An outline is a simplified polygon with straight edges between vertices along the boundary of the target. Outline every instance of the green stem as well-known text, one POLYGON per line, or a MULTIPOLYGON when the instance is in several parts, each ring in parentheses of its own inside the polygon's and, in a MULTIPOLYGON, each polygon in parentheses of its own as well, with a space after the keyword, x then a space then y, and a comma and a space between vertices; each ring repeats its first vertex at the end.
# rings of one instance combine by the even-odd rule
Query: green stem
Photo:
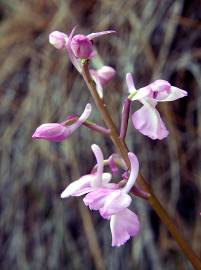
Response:
MULTIPOLYGON (((150 186, 141 174, 139 174, 137 180, 138 183, 142 189, 151 195, 147 198, 149 203, 155 211, 160 218, 163 223, 164 223, 171 234, 191 263, 196 270, 201 270, 201 262, 197 256, 188 244, 178 229, 175 225, 173 221, 153 193, 150 186)), ((124 141, 119 137, 117 129, 107 109, 106 105, 103 100, 99 96, 90 75, 88 65, 88 61, 83 64, 82 74, 85 81, 100 113, 106 125, 110 131, 110 137, 116 148, 118 152, 124 160, 128 168, 130 168, 130 163, 128 157, 128 148, 124 141)))

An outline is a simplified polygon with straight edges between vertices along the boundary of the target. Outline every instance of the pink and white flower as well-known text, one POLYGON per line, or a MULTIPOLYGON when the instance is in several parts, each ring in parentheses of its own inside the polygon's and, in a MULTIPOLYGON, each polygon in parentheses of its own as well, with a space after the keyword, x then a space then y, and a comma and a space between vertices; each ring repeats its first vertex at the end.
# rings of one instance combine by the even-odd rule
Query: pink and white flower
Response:
POLYGON ((187 96, 187 92, 179 88, 173 86, 168 82, 164 80, 157 80, 146 86, 137 90, 136 89, 132 77, 131 73, 126 74, 126 80, 128 88, 129 93, 130 93, 128 98, 133 101, 138 100, 144 105, 132 115, 132 121, 135 128, 144 135, 149 137, 152 139, 163 139, 168 136, 169 133, 166 127, 161 118, 159 113, 156 108, 157 102, 173 101, 183 97, 187 96))
POLYGON ((101 188, 99 188, 93 191, 86 195, 84 199, 84 203, 91 209, 93 210, 97 210, 97 205, 97 200, 99 200, 103 203, 101 205, 99 201, 100 206, 99 210, 102 217, 107 219, 111 217, 114 214, 121 211, 126 208, 131 204, 132 200, 130 196, 131 195, 127 195, 133 186, 137 177, 139 170, 139 164, 136 156, 132 153, 128 153, 128 156, 131 163, 131 170, 129 178, 126 184, 123 188, 118 188, 118 186, 109 189, 102 184, 101 188))
POLYGON ((138 174, 139 170, 139 164, 137 158, 133 153, 129 153, 128 156, 130 160, 131 164, 131 170, 129 178, 126 184, 122 189, 117 186, 109 189, 104 187, 98 188, 91 192, 90 192, 85 196, 84 201, 85 205, 89 206, 90 209, 95 210, 99 210, 102 217, 106 219, 110 219, 110 225, 112 236, 112 246, 119 246, 123 244, 133 236, 137 235, 139 231, 140 225, 137 215, 128 209, 133 199, 128 194, 134 184, 138 174))
POLYGON ((87 206, 92 210, 98 210, 103 218, 110 220, 110 225, 112 236, 112 246, 119 246, 125 243, 131 236, 135 236, 139 231, 140 226, 139 221, 137 215, 128 209, 132 201, 131 197, 128 194, 134 184, 138 174, 139 168, 139 164, 137 158, 133 153, 129 153, 128 156, 131 162, 131 172, 128 180, 125 186, 122 189, 118 184, 110 183, 111 177, 111 173, 103 173, 104 166, 104 162, 103 155, 101 150, 96 144, 92 145, 92 150, 96 158, 97 162, 97 172, 86 175, 68 185, 66 189, 62 192, 61 197, 66 198, 70 196, 79 196, 87 194, 83 200, 86 206, 87 206))
POLYGON ((40 125, 36 130, 32 136, 32 138, 37 139, 42 139, 55 142, 59 142, 64 140, 68 138, 71 134, 85 122, 91 113, 91 104, 87 104, 84 111, 81 116, 80 116, 76 122, 68 126, 65 126, 64 123, 48 123, 40 125))

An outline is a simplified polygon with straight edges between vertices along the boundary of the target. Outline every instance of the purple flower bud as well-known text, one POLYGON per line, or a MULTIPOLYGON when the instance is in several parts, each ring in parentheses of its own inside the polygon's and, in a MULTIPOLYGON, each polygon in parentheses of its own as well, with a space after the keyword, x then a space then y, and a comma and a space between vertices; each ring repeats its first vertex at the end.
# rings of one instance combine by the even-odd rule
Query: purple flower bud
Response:
POLYGON ((77 58, 83 59, 87 59, 91 57, 93 53, 93 47, 92 43, 87 36, 79 34, 80 35, 75 35, 72 39, 71 44, 71 48, 74 54, 77 58))
POLYGON ((97 70, 97 74, 99 78, 100 82, 103 86, 105 85, 115 76, 116 72, 112 67, 108 66, 105 66, 101 67, 101 68, 97 70))
POLYGON ((62 123, 48 123, 40 125, 36 130, 32 136, 32 138, 37 139, 43 139, 51 141, 58 142, 62 141, 68 138, 75 130, 81 126, 84 121, 88 118, 91 112, 91 104, 87 104, 84 111, 77 121, 71 125, 67 126, 66 126, 62 123))
POLYGON ((68 137, 69 133, 69 132, 68 128, 58 123, 45 123, 47 124, 43 124, 37 128, 32 137, 32 138, 37 139, 43 139, 51 141, 56 141, 54 142, 62 141, 68 137))
POLYGON ((68 40, 68 36, 64 33, 57 31, 52 32, 49 36, 49 43, 55 47, 55 48, 59 49, 63 49, 65 46, 68 40))

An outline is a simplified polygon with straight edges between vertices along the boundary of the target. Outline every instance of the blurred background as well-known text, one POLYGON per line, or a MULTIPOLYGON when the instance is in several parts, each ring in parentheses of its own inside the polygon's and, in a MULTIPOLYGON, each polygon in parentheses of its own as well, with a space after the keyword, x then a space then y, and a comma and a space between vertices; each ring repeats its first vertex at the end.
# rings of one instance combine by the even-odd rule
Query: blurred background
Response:
MULTIPOLYGON (((110 29, 117 30, 117 35, 98 38, 95 44, 100 54, 99 62, 113 66, 117 71, 117 75, 105 90, 105 99, 114 120, 119 125, 122 102, 127 93, 125 82, 125 73, 133 72, 137 88, 143 86, 158 78, 169 80, 172 84, 188 91, 189 97, 170 103, 160 104, 159 109, 166 124, 170 131, 168 138, 162 141, 153 141, 141 135, 130 125, 127 140, 130 149, 138 155, 142 173, 151 184, 156 195, 174 219, 175 223, 198 255, 201 256, 201 202, 200 198, 201 184, 201 68, 200 64, 201 56, 200 42, 201 26, 201 1, 174 0, 138 0, 134 1, 90 0, 80 1, 48 0, 0 0, 0 90, 1 138, 0 151, 1 155, 0 200, 0 269, 38 269, 88 269, 107 270, 116 269, 160 270, 193 269, 156 215, 146 202, 136 197, 132 207, 139 215, 142 227, 139 235, 120 248, 112 248, 109 222, 101 219, 97 213, 90 214, 80 198, 60 199, 60 193, 70 182, 89 172, 94 164, 94 159, 90 147, 92 143, 100 144, 106 158, 114 149, 110 141, 84 127, 80 128, 67 141, 60 143, 51 143, 44 141, 34 141, 31 137, 37 126, 46 122, 62 122, 69 114, 82 112, 87 102, 93 102, 82 79, 70 62, 65 51, 60 51, 48 44, 48 36, 51 31, 57 30, 69 33, 74 25, 78 25, 77 32, 85 34, 110 29)), ((94 106, 92 119, 98 123, 102 122, 94 106)), ((136 110, 138 105, 134 102, 132 111, 136 110)))

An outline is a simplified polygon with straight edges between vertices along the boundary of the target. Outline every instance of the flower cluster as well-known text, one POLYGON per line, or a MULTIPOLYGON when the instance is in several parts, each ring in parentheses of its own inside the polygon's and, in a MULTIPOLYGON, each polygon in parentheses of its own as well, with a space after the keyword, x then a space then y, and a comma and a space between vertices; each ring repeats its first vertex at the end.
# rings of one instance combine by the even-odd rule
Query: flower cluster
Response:
POLYGON ((104 165, 104 161, 102 152, 98 145, 92 145, 92 150, 96 158, 97 162, 97 169, 95 173, 88 174, 83 176, 79 179, 73 182, 62 192, 61 197, 66 198, 70 196, 79 196, 87 194, 83 200, 86 206, 87 206, 92 210, 98 210, 101 216, 105 219, 109 219, 112 236, 112 246, 119 246, 125 243, 131 236, 135 236, 139 231, 139 221, 137 215, 128 209, 132 201, 131 197, 128 194, 134 184, 138 174, 139 168, 139 164, 136 156, 132 153, 128 153, 128 156, 131 163, 131 170, 129 178, 125 186, 122 188, 120 184, 110 183, 112 177, 110 173, 103 173, 104 165))
MULTIPOLYGON (((129 193, 133 187, 137 188, 135 185, 139 170, 139 163, 137 158, 134 153, 128 152, 128 158, 130 162, 130 170, 126 167, 124 161, 114 152, 105 163, 104 157, 99 145, 93 144, 91 148, 95 156, 97 163, 91 173, 83 176, 79 179, 73 182, 62 192, 61 197, 66 198, 73 196, 80 196, 85 195, 83 200, 85 205, 91 210, 99 211, 102 218, 110 221, 110 226, 112 237, 112 246, 119 246, 125 243, 130 237, 138 234, 140 227, 139 219, 135 213, 127 208, 131 205, 132 199, 129 193), (117 173, 119 164, 125 169, 122 177, 118 183, 111 182, 112 176, 117 173), (104 172, 104 168, 105 164, 109 165, 111 172, 104 172)), ((142 104, 141 108, 133 113, 132 118, 133 126, 142 134, 152 139, 157 139, 161 140, 167 137, 169 133, 161 118, 156 106, 159 102, 174 101, 187 95, 187 92, 172 85, 167 81, 163 80, 157 80, 142 88, 136 89, 131 74, 127 73, 126 80, 129 94, 126 100, 129 104, 134 101, 138 101, 142 104)), ((82 73, 82 67, 85 62, 98 55, 91 40, 101 36, 114 33, 113 30, 94 33, 87 35, 74 35, 75 29, 74 27, 70 35, 57 31, 52 32, 49 37, 49 42, 58 49, 66 49, 66 50, 71 61, 79 73, 82 73)), ((91 105, 87 104, 83 112, 80 117, 70 115, 63 123, 47 123, 42 125, 37 128, 32 137, 35 139, 43 139, 55 142, 59 142, 66 139, 78 128, 83 125, 100 132, 105 135, 110 135, 111 130, 101 127, 94 123, 88 121, 91 111, 91 105)), ((89 73, 96 86, 96 90, 100 99, 103 100, 103 86, 107 85, 114 76, 116 72, 112 67, 107 66, 103 66, 99 69, 90 68, 89 73)), ((122 122, 129 118, 130 107, 122 112, 122 122)), ((125 130, 125 134, 127 129, 126 124, 122 125, 125 130)), ((143 191, 139 190, 139 194, 143 194, 143 191)))

